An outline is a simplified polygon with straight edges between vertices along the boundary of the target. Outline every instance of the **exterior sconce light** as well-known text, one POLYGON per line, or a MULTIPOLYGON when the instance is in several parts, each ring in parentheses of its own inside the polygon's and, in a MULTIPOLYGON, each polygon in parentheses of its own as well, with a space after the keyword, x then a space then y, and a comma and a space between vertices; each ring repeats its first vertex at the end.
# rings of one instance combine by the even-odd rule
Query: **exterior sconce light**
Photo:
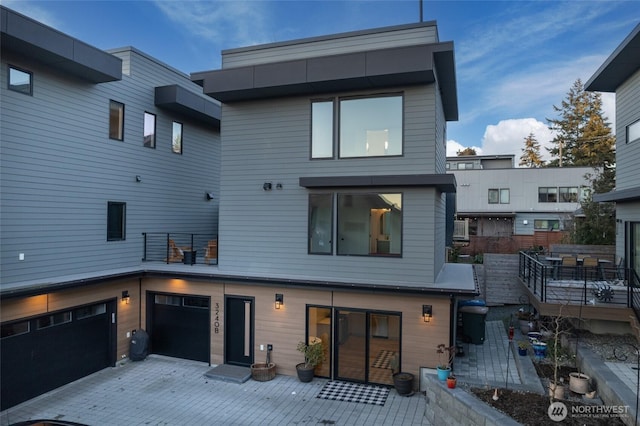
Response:
POLYGON ((263 185, 263 190, 266 191, 270 191, 272 188, 272 183, 270 182, 265 182, 263 185))
POLYGON ((140 182, 142 181, 142 177, 140 175, 136 175, 135 178, 136 182, 140 182))
POLYGON ((523 225, 528 225, 528 220, 524 219, 526 220, 523 220, 523 225))
POLYGON ((214 195, 213 192, 206 192, 205 195, 206 200, 208 201, 214 199, 214 195))
POLYGON ((127 304, 129 304, 130 300, 130 296, 128 290, 124 290, 126 291, 122 291, 122 301, 127 304))
POLYGON ((276 189, 281 190, 282 190, 283 186, 282 183, 277 183, 276 185, 276 189))
POLYGON ((432 315, 432 305, 423 305, 422 310, 423 318, 424 322, 428 323, 431 321, 432 315))
POLYGON ((283 299, 283 294, 276 294, 275 297, 275 309, 280 309, 284 302, 283 303, 284 297, 283 299))

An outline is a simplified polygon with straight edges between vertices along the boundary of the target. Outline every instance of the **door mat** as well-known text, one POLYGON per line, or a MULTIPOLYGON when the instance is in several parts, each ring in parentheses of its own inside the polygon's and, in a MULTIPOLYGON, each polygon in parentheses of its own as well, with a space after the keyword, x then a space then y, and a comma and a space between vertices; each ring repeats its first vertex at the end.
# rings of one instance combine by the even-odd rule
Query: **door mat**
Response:
POLYGON ((371 365, 371 367, 375 368, 390 369, 390 362, 396 354, 396 352, 387 350, 381 350, 376 357, 374 361, 371 365))
POLYGON ((375 405, 384 406, 389 393, 389 389, 385 387, 338 381, 331 381, 325 384, 317 396, 317 398, 331 400, 361 403, 375 405))

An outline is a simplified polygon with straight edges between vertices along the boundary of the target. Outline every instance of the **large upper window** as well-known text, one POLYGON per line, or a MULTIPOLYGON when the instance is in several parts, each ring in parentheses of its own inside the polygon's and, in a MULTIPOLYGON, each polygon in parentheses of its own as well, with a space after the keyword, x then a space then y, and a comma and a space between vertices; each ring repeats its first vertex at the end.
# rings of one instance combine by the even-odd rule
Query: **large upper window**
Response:
POLYGON ((143 146, 153 148, 155 148, 156 142, 156 115, 146 112, 144 113, 143 134, 143 146))
POLYGON ((126 218, 126 203, 118 202, 108 202, 107 217, 107 240, 112 241, 125 240, 126 218))
POLYGON ((559 202, 578 202, 578 198, 579 188, 577 187, 560 187, 559 190, 559 202))
POLYGON ((501 188, 499 189, 488 189, 488 200, 489 204, 510 204, 510 190, 507 188, 501 188))
POLYGON ((325 100, 312 102, 312 130, 311 157, 315 159, 328 158, 334 158, 335 137, 338 137, 337 150, 340 158, 351 158, 389 156, 398 156, 403 154, 403 96, 397 94, 372 97, 346 98, 339 99, 337 103, 332 100, 325 100), (335 129, 334 110, 337 106, 338 110, 337 131, 335 129))
POLYGON ((398 193, 383 194, 371 193, 363 194, 337 194, 337 254, 342 255, 400 255, 402 246, 402 194, 398 193))
POLYGON ((173 122, 172 131, 172 152, 179 154, 182 154, 183 128, 182 123, 177 122, 173 122))
POLYGON ((124 104, 111 100, 109 106, 109 138, 122 141, 124 133, 124 104))
POLYGON ((556 187, 539 187, 539 191, 538 200, 540 202, 557 202, 558 198, 558 191, 556 187))
POLYGON ((627 126, 626 129, 627 133, 626 138, 626 142, 629 143, 640 140, 640 120, 637 121, 627 126))
POLYGON ((9 70, 8 89, 14 91, 22 93, 29 95, 32 95, 32 73, 13 67, 14 66, 9 66, 9 70))
POLYGON ((311 194, 309 197, 309 253, 320 254, 332 254, 332 242, 333 224, 332 220, 333 214, 333 194, 311 194))

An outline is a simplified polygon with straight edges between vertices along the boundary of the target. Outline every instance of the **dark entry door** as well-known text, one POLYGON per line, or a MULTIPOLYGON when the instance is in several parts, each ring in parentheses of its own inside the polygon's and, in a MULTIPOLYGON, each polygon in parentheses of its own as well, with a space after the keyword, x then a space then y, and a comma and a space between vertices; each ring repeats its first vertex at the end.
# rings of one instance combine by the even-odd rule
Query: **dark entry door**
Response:
POLYGON ((206 362, 210 362, 210 301, 208 297, 176 295, 150 294, 149 299, 152 309, 152 316, 150 324, 151 350, 154 353, 174 357, 206 362))
POLYGON ((250 366, 253 362, 253 345, 254 341, 253 334, 253 298, 235 297, 230 296, 225 299, 225 363, 234 365, 245 366, 250 366))
POLYGON ((115 364, 115 302, 110 301, 61 311, 18 322, 2 324, 1 353, 1 400, 0 409, 3 410, 95 372, 115 364))

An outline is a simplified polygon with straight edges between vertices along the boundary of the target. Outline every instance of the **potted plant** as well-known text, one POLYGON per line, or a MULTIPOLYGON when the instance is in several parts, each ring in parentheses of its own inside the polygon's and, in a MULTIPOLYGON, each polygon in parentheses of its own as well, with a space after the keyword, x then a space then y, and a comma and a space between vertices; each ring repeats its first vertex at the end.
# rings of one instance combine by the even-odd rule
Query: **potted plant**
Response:
POLYGON ((518 344, 518 352, 520 356, 525 356, 527 355, 528 347, 528 343, 524 341, 519 341, 518 344))
POLYGON ((296 365, 298 377, 301 382, 309 382, 313 379, 316 366, 322 363, 325 359, 324 349, 321 343, 306 344, 304 341, 300 341, 297 346, 297 350, 304 355, 304 362, 296 365))
POLYGON ((399 358, 397 354, 391 358, 390 363, 391 368, 393 373, 393 378, 394 386, 398 394, 402 396, 409 396, 413 395, 413 387, 414 375, 410 373, 406 372, 399 372, 399 358))
POLYGON ((447 378, 447 386, 449 389, 453 389, 456 387, 457 379, 454 374, 451 373, 447 378))
POLYGON ((447 347, 445 344, 439 344, 436 351, 439 357, 439 361, 437 367, 438 380, 445 381, 449 376, 451 371, 451 367, 456 350, 454 346, 447 347))
POLYGON ((521 332, 526 335, 529 331, 534 331, 535 327, 535 322, 534 324, 535 318, 532 312, 525 311, 521 307, 517 314, 518 319, 521 332))

